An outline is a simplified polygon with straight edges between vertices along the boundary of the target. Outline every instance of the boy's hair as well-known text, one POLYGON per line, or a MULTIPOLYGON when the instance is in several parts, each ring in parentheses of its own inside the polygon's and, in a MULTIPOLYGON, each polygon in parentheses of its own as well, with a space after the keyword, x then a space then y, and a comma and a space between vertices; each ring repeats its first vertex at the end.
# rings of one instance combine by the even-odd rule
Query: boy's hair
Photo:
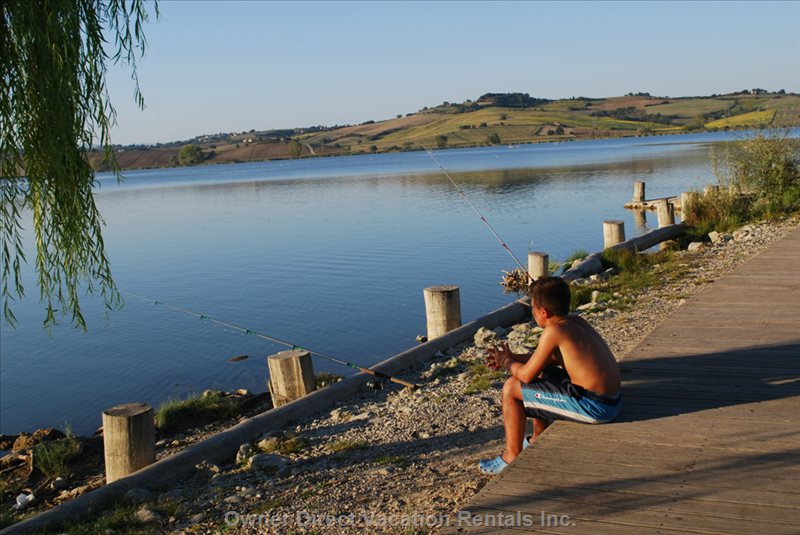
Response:
POLYGON ((531 305, 546 309, 556 316, 564 316, 568 314, 570 310, 571 297, 569 285, 560 277, 547 276, 537 279, 534 283, 530 291, 531 305))

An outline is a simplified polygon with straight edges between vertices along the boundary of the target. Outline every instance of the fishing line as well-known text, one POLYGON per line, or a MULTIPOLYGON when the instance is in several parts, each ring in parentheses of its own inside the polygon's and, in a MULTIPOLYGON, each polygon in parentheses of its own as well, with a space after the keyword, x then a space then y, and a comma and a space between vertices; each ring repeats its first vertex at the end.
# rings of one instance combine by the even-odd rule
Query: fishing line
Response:
POLYGON ((499 235, 494 228, 482 214, 474 204, 436 158, 431 150, 424 146, 424 149, 441 171, 449 180, 467 203, 489 229, 502 246, 508 253, 519 267, 527 276, 529 280, 533 280, 528 271, 525 267, 524 267, 505 242, 499 235))
POLYGON ((195 317, 199 319, 207 321, 250 335, 269 341, 273 343, 291 348, 293 350, 301 350, 309 352, 311 354, 348 367, 361 371, 374 376, 382 381, 390 381, 412 389, 417 389, 418 385, 414 384, 375 370, 357 365, 357 364, 350 362, 294 344, 284 340, 225 321, 181 307, 165 302, 152 299, 129 292, 120 290, 120 293, 128 295, 154 305, 161 305, 174 311, 195 317))

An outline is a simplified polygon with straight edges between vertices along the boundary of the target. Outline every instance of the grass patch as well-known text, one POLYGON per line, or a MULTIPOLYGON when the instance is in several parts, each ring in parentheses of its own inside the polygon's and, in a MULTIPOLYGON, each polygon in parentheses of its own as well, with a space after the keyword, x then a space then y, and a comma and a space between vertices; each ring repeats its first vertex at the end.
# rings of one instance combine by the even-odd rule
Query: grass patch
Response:
POLYGON ((404 462, 406 460, 405 456, 399 455, 383 455, 373 458, 372 461, 374 464, 383 465, 396 464, 404 462))
POLYGON ((208 395, 196 395, 183 400, 171 399, 158 407, 155 416, 155 424, 158 429, 168 433, 194 425, 199 425, 218 420, 230 418, 237 415, 239 407, 235 400, 215 392, 208 395))
POLYGON ((327 446, 326 448, 329 452, 336 453, 341 453, 363 449, 367 447, 366 441, 358 440, 343 439, 333 443, 327 446))
POLYGON ((579 249, 572 252, 564 261, 561 265, 563 266, 563 271, 570 269, 573 262, 577 260, 581 260, 587 257, 589 254, 585 249, 579 249))
POLYGON ((256 514, 266 513, 284 505, 285 505, 285 500, 281 497, 277 497, 270 500, 268 500, 257 505, 252 511, 256 514))
POLYGON ((65 533, 69 535, 96 535, 110 530, 116 534, 157 535, 160 531, 156 528, 143 526, 136 523, 133 517, 140 505, 126 504, 118 503, 93 520, 76 523, 64 523, 56 528, 47 530, 46 533, 65 533))
POLYGON ((597 288, 589 286, 571 286, 570 291, 570 309, 574 311, 579 307, 590 302, 592 292, 597 288))
POLYGON ((261 451, 265 453, 292 454, 302 453, 309 445, 309 441, 305 437, 295 436, 288 436, 279 438, 269 443, 266 447, 262 447, 261 451))
POLYGON ((477 363, 470 366, 469 370, 470 374, 470 379, 469 383, 465 389, 464 394, 469 395, 484 391, 489 389, 498 381, 505 377, 506 374, 504 370, 493 371, 487 366, 481 363, 477 363))
POLYGON ((33 467, 43 475, 50 478, 65 477, 69 474, 69 463, 81 453, 82 449, 81 444, 68 430, 66 438, 56 440, 42 443, 33 448, 33 467))

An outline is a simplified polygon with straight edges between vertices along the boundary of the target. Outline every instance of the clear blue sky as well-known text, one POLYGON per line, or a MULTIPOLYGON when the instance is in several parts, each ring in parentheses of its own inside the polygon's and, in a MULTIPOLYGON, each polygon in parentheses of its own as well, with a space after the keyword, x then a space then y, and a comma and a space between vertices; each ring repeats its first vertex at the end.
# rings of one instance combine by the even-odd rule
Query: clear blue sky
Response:
POLYGON ((109 87, 119 124, 112 134, 114 143, 150 143, 179 140, 209 133, 351 123, 385 119, 447 101, 459 102, 489 92, 526 92, 538 97, 617 96, 632 91, 672 97, 722 93, 755 87, 800 92, 799 2, 291 2, 202 2, 161 0, 161 18, 146 25, 149 48, 138 69, 147 108, 143 112, 134 106, 129 72, 114 67, 109 72, 109 87))

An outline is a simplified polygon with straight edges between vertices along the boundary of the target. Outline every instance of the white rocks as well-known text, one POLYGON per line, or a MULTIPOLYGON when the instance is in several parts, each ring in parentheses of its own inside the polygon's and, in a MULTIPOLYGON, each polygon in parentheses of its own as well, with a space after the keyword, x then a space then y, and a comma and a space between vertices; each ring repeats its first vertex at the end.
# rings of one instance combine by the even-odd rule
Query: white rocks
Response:
POLYGON ((687 246, 687 251, 692 252, 697 252, 703 250, 706 246, 704 242, 692 242, 687 246))
POLYGON ((473 338, 475 343, 478 347, 484 347, 488 345, 496 339, 496 333, 483 327, 481 327, 476 333, 473 338))
POLYGON ((267 473, 271 475, 278 475, 285 470, 286 470, 289 464, 288 458, 279 455, 269 454, 256 454, 249 458, 247 465, 248 470, 267 473))
POLYGON ((16 497, 15 502, 12 506, 13 509, 18 510, 22 510, 28 506, 34 499, 35 497, 33 493, 28 494, 23 492, 16 497))
POLYGON ((259 441, 256 445, 257 449, 263 452, 270 452, 275 451, 278 447, 280 443, 280 439, 273 437, 268 437, 259 441))
POLYGON ((134 520, 139 523, 142 524, 161 523, 162 517, 156 513, 145 507, 141 507, 143 508, 138 509, 134 515, 134 520))
POLYGON ((747 225, 733 232, 733 240, 738 242, 743 241, 747 241, 753 239, 753 233, 754 229, 751 225, 747 225))
POLYGON ((709 238, 714 245, 725 245, 729 241, 733 239, 733 237, 731 234, 716 232, 718 231, 713 231, 708 234, 709 238))
POLYGON ((256 453, 252 445, 247 443, 241 445, 237 453, 236 458, 236 463, 240 465, 246 464, 251 457, 256 453))
POLYGON ((204 512, 200 512, 190 517, 187 522, 191 525, 199 523, 204 521, 206 517, 206 516, 204 512))

